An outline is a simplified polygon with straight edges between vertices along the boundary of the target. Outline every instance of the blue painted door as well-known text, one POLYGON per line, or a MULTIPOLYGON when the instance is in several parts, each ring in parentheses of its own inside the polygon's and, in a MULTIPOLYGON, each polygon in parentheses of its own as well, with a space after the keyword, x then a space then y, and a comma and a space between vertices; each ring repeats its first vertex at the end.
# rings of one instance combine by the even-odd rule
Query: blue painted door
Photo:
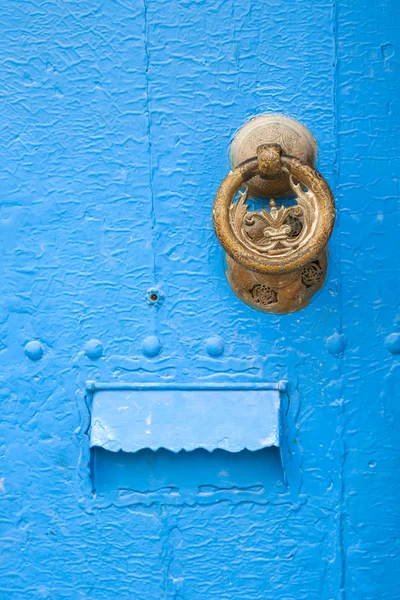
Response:
POLYGON ((399 288, 397 239, 400 106, 399 9, 394 0, 263 1, 259 0, 32 1, 7 3, 0 20, 1 282, 1 531, 1 599, 176 600, 392 600, 399 598, 398 421, 399 288), (312 131, 318 143, 318 166, 335 193, 339 217, 330 246, 330 273, 322 293, 302 312, 280 317, 254 312, 232 294, 223 273, 222 252, 212 230, 211 209, 215 191, 228 170, 227 149, 236 129, 254 114, 280 112, 298 119, 312 131), (234 451, 197 449, 175 453, 167 449, 121 452, 89 447, 90 381, 131 385, 143 384, 177 386, 254 386, 286 380, 289 387, 282 394, 282 448, 234 451))

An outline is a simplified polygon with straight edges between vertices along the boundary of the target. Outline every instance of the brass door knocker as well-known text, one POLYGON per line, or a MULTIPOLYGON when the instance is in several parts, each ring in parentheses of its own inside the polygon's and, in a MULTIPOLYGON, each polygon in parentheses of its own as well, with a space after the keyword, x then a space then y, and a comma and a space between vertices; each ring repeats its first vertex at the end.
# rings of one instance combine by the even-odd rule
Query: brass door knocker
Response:
POLYGON ((295 121, 284 117, 270 115, 254 119, 244 126, 233 143, 231 158, 235 163, 243 150, 251 156, 234 168, 223 181, 215 197, 213 213, 214 226, 217 237, 227 254, 227 277, 231 287, 238 297, 252 307, 265 312, 276 313, 290 313, 305 307, 313 296, 324 284, 327 266, 327 243, 331 235, 335 218, 335 206, 331 190, 322 175, 307 162, 315 160, 315 142, 307 130, 295 121), (250 210, 249 203, 251 196, 269 197, 269 209, 250 210), (291 201, 276 202, 276 198, 285 197, 292 196, 291 201), (259 143, 262 139, 269 143, 259 143), (297 157, 288 154, 296 153, 297 157))

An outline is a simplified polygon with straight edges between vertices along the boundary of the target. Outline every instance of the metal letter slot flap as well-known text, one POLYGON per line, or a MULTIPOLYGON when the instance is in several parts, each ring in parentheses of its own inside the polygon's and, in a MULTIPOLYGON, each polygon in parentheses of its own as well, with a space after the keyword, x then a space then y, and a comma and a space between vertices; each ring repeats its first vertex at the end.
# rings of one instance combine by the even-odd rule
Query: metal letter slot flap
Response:
POLYGON ((279 384, 259 384, 230 387, 225 385, 197 387, 189 386, 123 385, 92 384, 90 388, 92 400, 90 442, 92 447, 97 446, 113 452, 121 451, 132 452, 147 448, 154 450, 161 448, 176 452, 183 450, 189 451, 201 448, 211 451, 219 448, 234 453, 246 449, 253 451, 272 446, 280 446, 280 425, 279 421, 280 403, 279 384))

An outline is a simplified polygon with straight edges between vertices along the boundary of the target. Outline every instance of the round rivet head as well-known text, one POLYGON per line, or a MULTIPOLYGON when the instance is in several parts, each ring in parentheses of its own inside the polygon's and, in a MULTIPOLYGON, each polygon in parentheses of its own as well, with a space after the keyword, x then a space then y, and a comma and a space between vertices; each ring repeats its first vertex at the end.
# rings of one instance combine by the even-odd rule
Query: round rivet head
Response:
POLYGON ((161 349, 161 344, 159 340, 156 336, 148 336, 143 340, 142 347, 142 353, 147 357, 155 357, 160 353, 161 349))
POLYGON ((224 350, 224 343, 223 339, 219 336, 215 336, 208 338, 206 342, 206 349, 208 354, 213 357, 217 357, 223 354, 224 350))
POLYGON ((93 360, 95 360, 101 357, 103 353, 103 348, 102 343, 98 340, 94 339, 90 339, 86 344, 84 349, 87 357, 93 360))
POLYGON ((392 333, 386 337, 385 344, 385 345, 389 352, 393 354, 400 354, 400 333, 392 333))
POLYGON ((335 333, 326 339, 326 348, 329 353, 334 356, 339 357, 343 355, 346 345, 345 339, 344 335, 335 333))
POLYGON ((42 345, 39 341, 35 340, 32 340, 25 345, 25 355, 30 359, 34 361, 38 361, 43 355, 44 350, 42 345))

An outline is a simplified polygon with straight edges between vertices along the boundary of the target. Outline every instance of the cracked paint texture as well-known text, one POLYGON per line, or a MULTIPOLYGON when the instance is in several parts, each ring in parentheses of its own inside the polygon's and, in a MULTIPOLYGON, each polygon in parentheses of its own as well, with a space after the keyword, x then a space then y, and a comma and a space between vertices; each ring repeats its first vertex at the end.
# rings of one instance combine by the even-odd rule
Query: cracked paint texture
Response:
POLYGON ((386 349, 385 340, 399 329, 398 311, 399 111, 399 9, 393 0, 284 1, 242 0, 48 1, 9 2, 0 17, 0 229, 2 293, 0 297, 0 424, 1 576, 0 599, 172 600, 393 600, 400 597, 396 577, 400 567, 398 489, 398 353, 386 349), (232 295, 223 272, 222 252, 212 231, 211 210, 214 193, 228 170, 227 151, 235 130, 253 115, 281 111, 308 125, 319 145, 318 168, 328 180, 336 196, 340 216, 330 246, 330 271, 325 287, 304 312, 280 317, 254 312, 232 295), (111 382, 241 383, 289 381, 281 402, 283 417, 281 459, 274 449, 228 455, 202 451, 173 455, 164 450, 126 456, 101 451, 90 458, 88 432, 90 417, 84 389, 88 380, 111 382), (207 353, 207 339, 222 339, 218 354, 207 353), (181 485, 191 501, 176 503, 174 493, 181 485), (159 290, 162 301, 148 302, 149 290, 159 290))

